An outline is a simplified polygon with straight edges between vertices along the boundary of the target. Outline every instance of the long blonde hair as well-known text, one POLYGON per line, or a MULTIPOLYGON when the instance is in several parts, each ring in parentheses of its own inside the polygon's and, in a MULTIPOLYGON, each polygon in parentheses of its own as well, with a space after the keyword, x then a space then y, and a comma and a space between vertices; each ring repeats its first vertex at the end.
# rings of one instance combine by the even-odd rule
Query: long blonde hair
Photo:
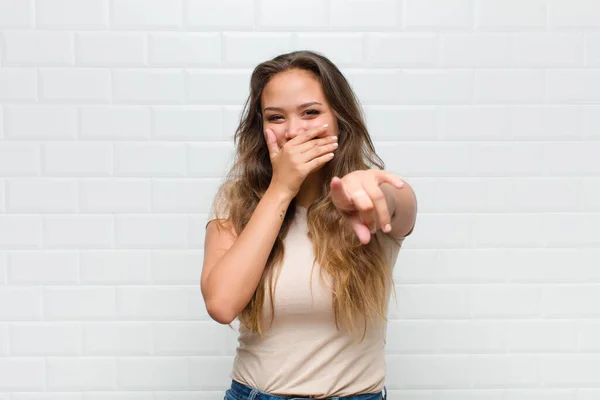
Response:
MULTIPOLYGON (((240 122, 234 136, 236 151, 234 163, 225 182, 219 189, 217 196, 225 199, 229 213, 228 219, 239 235, 247 224, 258 203, 270 184, 272 168, 263 132, 261 105, 262 90, 275 74, 292 69, 299 69, 311 72, 322 85, 326 97, 338 121, 339 146, 335 157, 324 166, 321 172, 326 182, 330 182, 333 176, 341 177, 353 171, 374 168, 384 169, 384 163, 377 155, 365 125, 362 110, 353 91, 344 76, 332 62, 320 54, 309 51, 299 51, 281 55, 260 64, 253 71, 250 83, 250 94, 245 104, 240 122)), ((364 324, 363 337, 366 333, 368 322, 377 316, 386 321, 388 295, 390 288, 394 288, 391 269, 384 255, 382 244, 378 236, 374 234, 369 244, 361 246, 349 225, 334 206, 329 195, 329 185, 324 184, 320 196, 309 208, 307 214, 309 236, 313 244, 315 259, 321 266, 321 272, 329 276, 332 284, 334 312, 336 325, 341 321, 347 328, 355 329, 356 318, 361 318, 364 324)), ((281 228, 270 253, 262 277, 252 298, 239 317, 241 323, 248 329, 263 335, 262 316, 267 286, 270 298, 271 322, 274 316, 274 288, 285 250, 283 243, 295 214, 296 206, 293 200, 286 213, 281 228)))

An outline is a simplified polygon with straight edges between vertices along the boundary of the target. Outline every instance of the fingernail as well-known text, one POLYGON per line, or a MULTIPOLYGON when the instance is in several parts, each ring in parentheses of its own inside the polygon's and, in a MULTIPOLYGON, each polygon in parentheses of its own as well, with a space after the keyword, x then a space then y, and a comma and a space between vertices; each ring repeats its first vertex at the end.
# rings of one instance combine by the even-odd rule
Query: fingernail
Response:
POLYGON ((328 127, 328 124, 324 124, 322 128, 324 129, 328 127))
POLYGON ((383 229, 385 233, 387 233, 391 231, 391 226, 390 224, 386 224, 383 229))
POLYGON ((376 230, 378 229, 374 228, 372 229, 371 230, 371 234, 377 233, 376 232, 376 230))

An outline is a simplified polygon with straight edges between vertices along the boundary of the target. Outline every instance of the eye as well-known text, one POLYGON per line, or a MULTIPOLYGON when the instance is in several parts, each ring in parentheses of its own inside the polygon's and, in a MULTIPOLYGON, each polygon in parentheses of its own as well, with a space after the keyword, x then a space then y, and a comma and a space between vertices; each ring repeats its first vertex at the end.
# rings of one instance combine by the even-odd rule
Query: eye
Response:
POLYGON ((320 111, 314 109, 310 109, 306 111, 307 114, 312 115, 319 115, 320 113, 320 111))
POLYGON ((282 117, 281 115, 272 115, 267 118, 268 121, 274 121, 279 118, 283 118, 282 117))

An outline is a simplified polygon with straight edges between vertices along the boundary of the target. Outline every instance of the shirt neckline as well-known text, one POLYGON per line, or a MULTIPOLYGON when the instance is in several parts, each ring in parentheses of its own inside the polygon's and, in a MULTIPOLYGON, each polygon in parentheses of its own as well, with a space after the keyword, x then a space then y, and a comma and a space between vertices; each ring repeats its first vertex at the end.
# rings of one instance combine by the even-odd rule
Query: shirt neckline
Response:
POLYGON ((296 205, 296 214, 305 215, 307 214, 307 208, 300 206, 296 205))

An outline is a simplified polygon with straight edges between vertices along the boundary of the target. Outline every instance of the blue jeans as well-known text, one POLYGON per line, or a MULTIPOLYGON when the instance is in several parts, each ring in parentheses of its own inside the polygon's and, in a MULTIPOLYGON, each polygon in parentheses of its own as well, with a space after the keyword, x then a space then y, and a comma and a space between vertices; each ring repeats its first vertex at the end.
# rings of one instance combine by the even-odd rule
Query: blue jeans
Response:
MULTIPOLYGON (((309 397, 286 397, 268 394, 269 393, 262 392, 257 389, 247 386, 236 381, 232 380, 231 388, 226 391, 226 394, 224 400, 280 400, 309 399, 309 397)), ((342 397, 335 396, 326 398, 332 400, 387 400, 387 391, 384 386, 384 390, 377 393, 361 394, 342 397)))

